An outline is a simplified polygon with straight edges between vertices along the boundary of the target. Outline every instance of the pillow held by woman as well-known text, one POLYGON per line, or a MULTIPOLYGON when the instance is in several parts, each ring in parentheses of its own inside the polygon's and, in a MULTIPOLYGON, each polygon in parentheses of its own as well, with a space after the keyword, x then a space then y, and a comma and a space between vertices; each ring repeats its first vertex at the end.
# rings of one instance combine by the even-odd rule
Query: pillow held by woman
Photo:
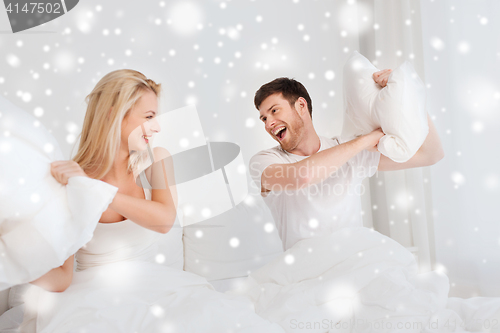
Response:
POLYGON ((57 182, 50 173, 50 162, 63 159, 63 155, 56 140, 41 123, 32 116, 14 105, 4 98, 0 96, 0 276, 0 291, 12 286, 33 281, 54 268, 62 265, 64 261, 90 240, 101 216, 113 199, 118 189, 111 185, 101 181, 84 177, 71 177, 66 187, 57 182))

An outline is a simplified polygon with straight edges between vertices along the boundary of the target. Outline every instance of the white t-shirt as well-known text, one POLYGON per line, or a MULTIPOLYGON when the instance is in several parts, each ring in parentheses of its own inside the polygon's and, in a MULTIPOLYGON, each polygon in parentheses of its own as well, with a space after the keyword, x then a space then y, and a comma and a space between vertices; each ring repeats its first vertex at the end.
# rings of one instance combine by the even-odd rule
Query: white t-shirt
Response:
MULTIPOLYGON (((360 195, 365 191, 362 180, 367 177, 371 177, 377 170, 380 157, 380 153, 363 150, 347 162, 328 178, 321 182, 299 190, 293 190, 274 191, 263 193, 263 199, 270 209, 275 221, 285 251, 291 247, 300 240, 331 233, 341 228, 362 226, 361 205, 360 195)), ((275 164, 295 163, 308 157, 296 155, 283 150, 280 145, 260 152, 251 158, 249 166, 251 175, 256 185, 261 189, 261 175, 268 166, 275 164)), ((319 151, 333 147, 341 143, 339 138, 330 139, 320 136, 321 147, 319 151)))

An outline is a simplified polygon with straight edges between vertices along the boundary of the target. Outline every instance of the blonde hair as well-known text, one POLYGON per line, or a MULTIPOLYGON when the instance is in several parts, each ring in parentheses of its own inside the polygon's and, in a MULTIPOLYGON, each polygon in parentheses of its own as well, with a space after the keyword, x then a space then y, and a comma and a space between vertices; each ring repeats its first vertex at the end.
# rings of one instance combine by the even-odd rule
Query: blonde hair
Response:
MULTIPOLYGON (((100 179, 106 175, 111 168, 117 152, 120 148, 121 136, 121 127, 123 119, 129 114, 131 109, 143 94, 148 91, 153 91, 159 99, 162 85, 156 83, 137 71, 128 69, 123 69, 111 72, 104 76, 96 85, 90 94, 86 97, 87 109, 81 134, 80 144, 77 153, 73 158, 91 178, 100 179)), ((136 152, 130 155, 128 163, 128 172, 132 171, 142 158, 142 153, 136 152)))

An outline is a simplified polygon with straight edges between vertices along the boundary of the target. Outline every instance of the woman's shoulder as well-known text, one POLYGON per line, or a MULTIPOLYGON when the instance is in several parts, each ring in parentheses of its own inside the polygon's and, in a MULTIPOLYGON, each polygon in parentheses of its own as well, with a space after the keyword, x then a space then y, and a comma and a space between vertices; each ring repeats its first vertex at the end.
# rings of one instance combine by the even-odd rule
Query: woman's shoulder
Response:
POLYGON ((156 162, 166 158, 170 157, 171 155, 168 150, 162 147, 156 147, 154 148, 153 149, 154 161, 156 162))
POLYGON ((154 159, 154 163, 148 166, 144 171, 147 179, 150 184, 152 180, 152 169, 155 168, 162 167, 161 168, 162 171, 164 167, 168 178, 172 177, 173 173, 173 163, 170 152, 166 149, 162 147, 154 147, 153 150, 154 159), (159 164, 155 167, 153 166, 161 161, 163 161, 166 163, 159 164))

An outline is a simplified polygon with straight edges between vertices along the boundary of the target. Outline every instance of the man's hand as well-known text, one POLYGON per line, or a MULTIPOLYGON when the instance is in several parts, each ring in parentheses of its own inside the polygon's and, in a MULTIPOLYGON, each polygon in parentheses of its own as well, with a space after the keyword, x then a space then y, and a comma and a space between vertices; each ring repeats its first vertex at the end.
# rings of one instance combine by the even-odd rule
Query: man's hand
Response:
POLYGON ((388 78, 392 71, 391 69, 384 69, 386 70, 379 71, 374 73, 373 76, 374 81, 380 85, 381 87, 385 87, 387 84, 388 78))
POLYGON ((377 129, 368 134, 364 135, 364 139, 366 140, 367 147, 366 150, 373 152, 378 152, 377 146, 379 141, 385 134, 380 128, 377 129))

